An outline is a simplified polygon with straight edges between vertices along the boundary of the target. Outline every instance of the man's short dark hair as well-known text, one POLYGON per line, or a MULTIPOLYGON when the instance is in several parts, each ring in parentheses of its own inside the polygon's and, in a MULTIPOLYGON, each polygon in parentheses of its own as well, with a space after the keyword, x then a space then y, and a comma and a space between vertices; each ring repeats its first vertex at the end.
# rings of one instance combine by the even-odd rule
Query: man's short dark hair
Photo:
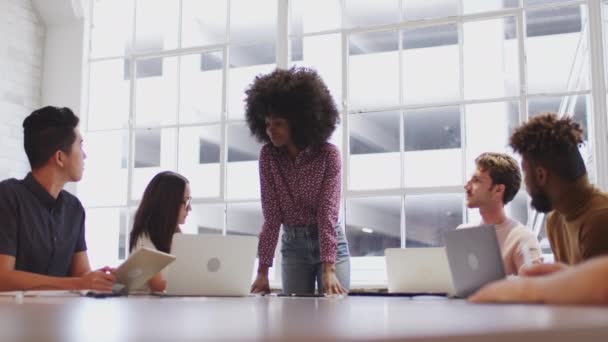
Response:
POLYGON ((482 154, 475 159, 476 167, 482 171, 488 171, 488 172, 493 184, 501 184, 505 186, 505 189, 503 195, 503 204, 506 204, 513 200, 520 188, 521 184, 521 173, 517 161, 512 157, 506 154, 489 152, 482 154))
POLYGON ((51 106, 47 106, 34 111, 23 121, 24 137, 24 148, 32 169, 36 169, 44 166, 49 159, 56 151, 60 150, 69 154, 76 137, 74 129, 79 124, 79 118, 74 114, 72 110, 66 107, 61 108, 51 106))
POLYGON ((302 67, 293 67, 288 70, 278 69, 268 74, 257 76, 251 86, 246 91, 247 97, 245 101, 246 106, 245 117, 251 132, 260 142, 269 143, 270 139, 266 133, 266 117, 273 116, 285 119, 289 124, 293 143, 300 149, 319 146, 326 142, 331 136, 340 120, 336 105, 326 85, 315 70, 302 67))
POLYGON ((563 179, 572 182, 587 173, 584 162, 578 148, 583 142, 583 131, 580 125, 569 117, 559 118, 555 113, 541 113, 516 129, 510 138, 510 145, 515 152, 519 153, 533 164, 545 167, 563 179))

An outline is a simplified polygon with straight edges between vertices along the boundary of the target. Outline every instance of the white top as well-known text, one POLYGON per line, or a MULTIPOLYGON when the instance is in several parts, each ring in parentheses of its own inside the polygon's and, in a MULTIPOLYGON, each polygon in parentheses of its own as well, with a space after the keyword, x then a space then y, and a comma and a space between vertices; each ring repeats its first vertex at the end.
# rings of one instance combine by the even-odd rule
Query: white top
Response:
MULTIPOLYGON (((532 231, 519 222, 508 217, 505 222, 495 225, 497 237, 503 260, 506 275, 517 275, 520 268, 525 265, 529 264, 542 262, 542 254, 540 246, 536 237, 532 231)), ((469 228, 481 225, 481 223, 473 224, 469 224, 458 225, 457 229, 465 228, 469 228)))
MULTIPOLYGON (((132 253, 143 247, 149 248, 154 250, 158 250, 152 242, 147 234, 144 233, 138 237, 138 239, 132 252, 132 253)), ((147 283, 140 288, 136 290, 139 291, 145 291, 149 292, 150 290, 149 286, 148 286, 147 282, 145 282, 147 283)), ((160 272, 163 279, 166 279, 167 275, 166 274, 167 267, 166 267, 160 272)))

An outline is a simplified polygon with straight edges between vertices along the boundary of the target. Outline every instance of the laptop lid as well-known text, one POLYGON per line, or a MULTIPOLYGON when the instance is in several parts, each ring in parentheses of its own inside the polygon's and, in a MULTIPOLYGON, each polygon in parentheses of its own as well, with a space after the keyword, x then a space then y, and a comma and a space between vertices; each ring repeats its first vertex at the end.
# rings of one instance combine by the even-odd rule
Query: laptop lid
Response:
POLYGON ((250 291, 258 241, 258 237, 248 236, 225 236, 213 234, 175 234, 173 239, 171 252, 176 256, 176 260, 168 267, 167 278, 167 295, 216 296, 247 296, 250 291))
POLYGON ((387 248, 385 253, 388 287, 388 293, 431 293, 452 294, 454 290, 452 283, 451 275, 446 255, 444 248, 387 248))
POLYGON ((446 232, 446 251, 456 295, 460 297, 467 297, 483 286, 493 281, 503 279, 505 275, 503 262, 494 225, 482 225, 475 227, 454 230, 446 232))

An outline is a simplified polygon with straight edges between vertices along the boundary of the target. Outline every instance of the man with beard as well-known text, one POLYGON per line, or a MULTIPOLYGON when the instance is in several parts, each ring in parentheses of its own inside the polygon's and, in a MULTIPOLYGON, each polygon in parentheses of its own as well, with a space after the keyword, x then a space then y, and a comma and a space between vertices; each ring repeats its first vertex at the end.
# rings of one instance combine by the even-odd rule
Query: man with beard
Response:
POLYGON ((554 254, 556 263, 535 265, 522 269, 522 275, 540 275, 550 273, 601 255, 608 254, 608 196, 590 184, 584 162, 578 148, 582 141, 583 133, 580 125, 569 118, 560 118, 552 113, 542 113, 516 129, 510 139, 510 145, 514 151, 522 156, 521 166, 523 170, 526 189, 532 199, 531 204, 534 209, 547 214, 546 227, 547 236, 554 254))
MULTIPOLYGON (((478 208, 482 220, 480 224, 490 224, 494 226, 503 260, 506 275, 517 275, 524 266, 542 262, 541 250, 537 239, 531 230, 512 218, 507 217, 504 206, 513 200, 520 188, 521 182, 521 174, 517 161, 508 154, 488 152, 482 154, 475 159, 476 168, 470 179, 464 186, 466 193, 466 204, 468 208, 478 208)), ((459 225, 458 229, 477 226, 478 224, 459 225)))
POLYGON ((532 207, 541 212, 550 212, 547 217, 546 228, 548 237, 557 262, 553 264, 541 264, 522 269, 520 274, 534 275, 534 277, 521 277, 494 282, 482 288, 468 299, 472 302, 526 302, 556 304, 608 305, 608 255, 608 196, 595 188, 589 182, 583 160, 577 147, 582 143, 582 128, 570 118, 558 118, 555 114, 545 113, 531 119, 512 133, 510 144, 514 150, 522 155, 522 166, 526 188, 532 199, 532 207))

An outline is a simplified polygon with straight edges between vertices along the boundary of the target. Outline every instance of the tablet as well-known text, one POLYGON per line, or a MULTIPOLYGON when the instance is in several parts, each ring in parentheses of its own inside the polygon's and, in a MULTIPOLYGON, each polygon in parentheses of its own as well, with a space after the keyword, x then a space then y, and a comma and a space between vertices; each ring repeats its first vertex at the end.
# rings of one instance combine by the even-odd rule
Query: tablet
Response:
POLYGON ((131 254, 116 270, 114 274, 116 278, 116 282, 113 291, 116 292, 126 293, 140 288, 157 273, 176 259, 174 255, 169 254, 149 248, 143 247, 131 254))

